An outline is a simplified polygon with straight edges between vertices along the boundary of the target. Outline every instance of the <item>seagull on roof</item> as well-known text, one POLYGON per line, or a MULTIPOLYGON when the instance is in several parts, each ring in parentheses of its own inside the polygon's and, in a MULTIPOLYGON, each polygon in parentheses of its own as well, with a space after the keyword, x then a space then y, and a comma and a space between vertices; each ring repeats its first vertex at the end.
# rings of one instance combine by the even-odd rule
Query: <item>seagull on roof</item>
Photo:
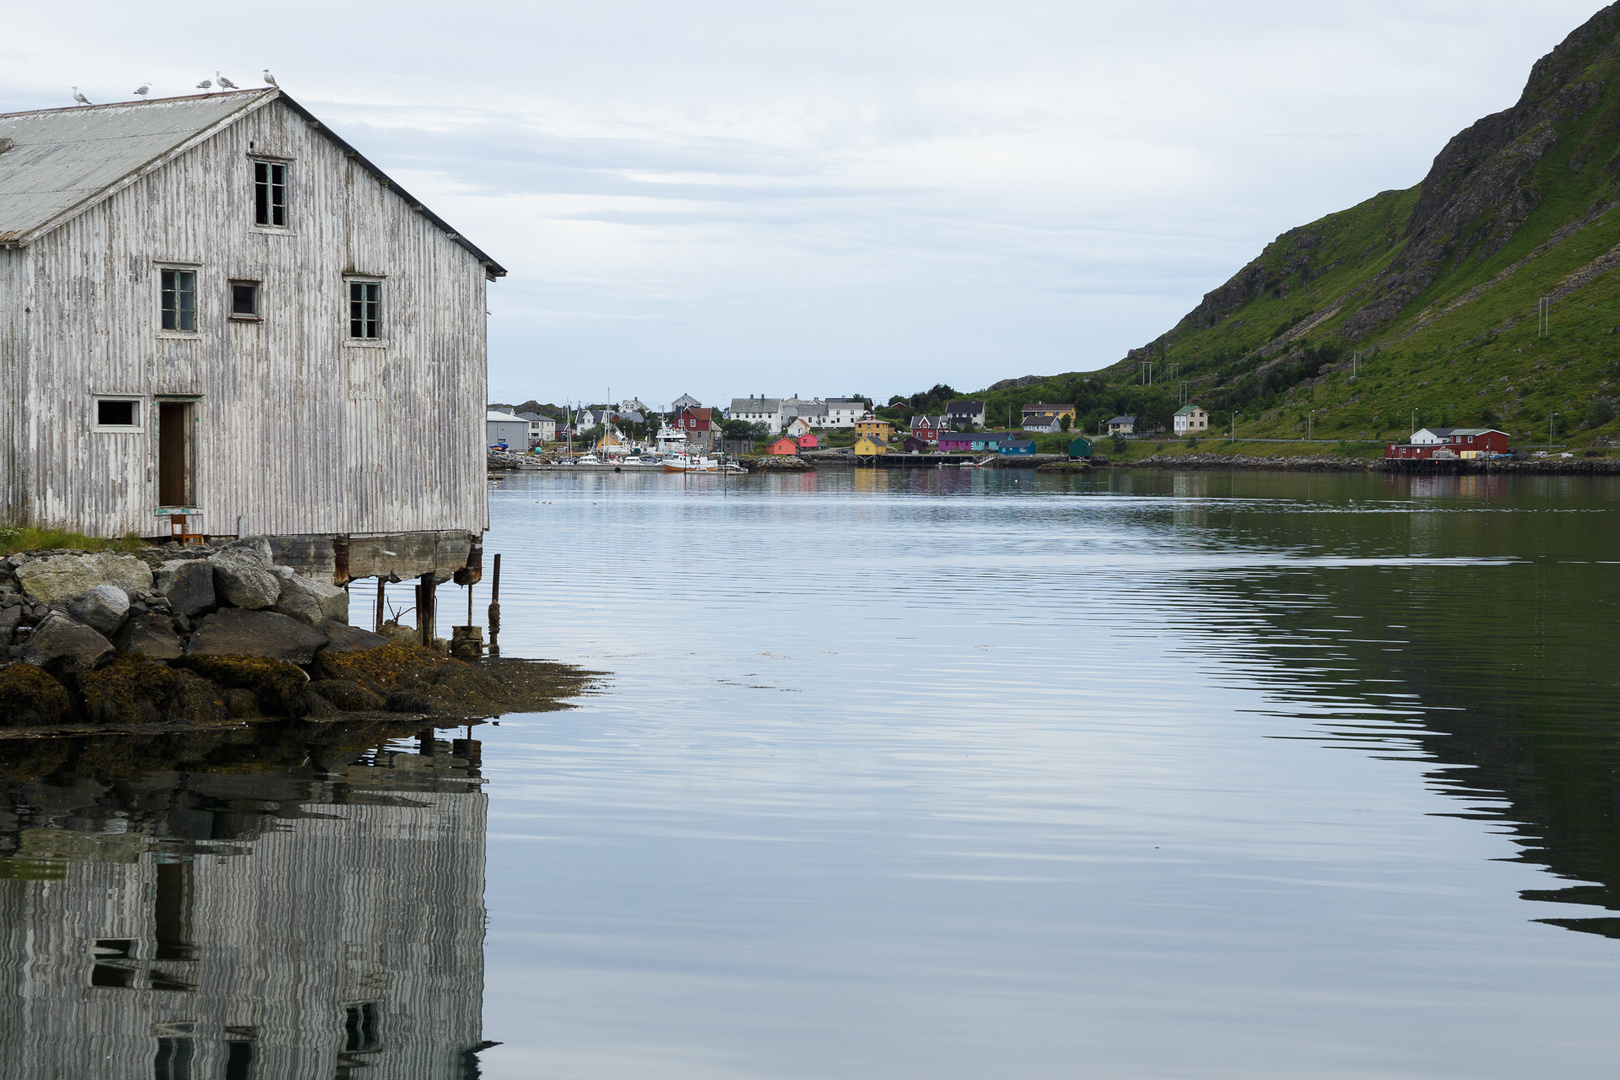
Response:
POLYGON ((223 88, 232 89, 238 88, 236 84, 227 78, 223 76, 216 69, 216 80, 218 85, 223 88))
POLYGON ((266 68, 263 72, 263 81, 267 84, 274 87, 279 85, 274 75, 266 68))
POLYGON ((70 88, 73 90, 73 96, 76 101, 82 104, 88 105, 92 104, 79 90, 76 85, 70 88))
POLYGON ((150 93, 150 83, 147 81, 133 91, 134 94, 143 98, 150 93))
POLYGON ((196 84, 196 88, 206 91, 213 85, 212 80, 205 79, 196 84))

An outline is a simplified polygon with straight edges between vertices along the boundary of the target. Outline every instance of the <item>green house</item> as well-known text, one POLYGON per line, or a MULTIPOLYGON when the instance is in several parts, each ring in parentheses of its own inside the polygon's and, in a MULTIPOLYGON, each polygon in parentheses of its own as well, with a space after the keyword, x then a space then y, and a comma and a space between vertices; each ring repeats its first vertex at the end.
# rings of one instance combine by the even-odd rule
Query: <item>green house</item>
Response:
POLYGON ((1089 459, 1092 454, 1092 448, 1089 440, 1082 438, 1076 438, 1068 446, 1068 456, 1071 460, 1080 459, 1089 459))

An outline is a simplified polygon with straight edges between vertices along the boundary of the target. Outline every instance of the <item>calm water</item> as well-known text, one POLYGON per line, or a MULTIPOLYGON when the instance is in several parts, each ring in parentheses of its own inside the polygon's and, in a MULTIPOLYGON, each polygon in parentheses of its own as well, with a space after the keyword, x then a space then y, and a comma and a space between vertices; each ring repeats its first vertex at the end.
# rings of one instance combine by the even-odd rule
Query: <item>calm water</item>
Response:
POLYGON ((9 1076, 386 1077, 1609 1077, 1620 1046, 1620 707, 1620 485, 1605 481, 1136 473, 1070 478, 973 471, 699 479, 528 474, 497 486, 487 551, 504 553, 502 650, 575 661, 613 674, 580 708, 480 726, 481 762, 470 746, 268 728, 224 744, 183 739, 10 747, 0 814, 0 1060, 9 1076))

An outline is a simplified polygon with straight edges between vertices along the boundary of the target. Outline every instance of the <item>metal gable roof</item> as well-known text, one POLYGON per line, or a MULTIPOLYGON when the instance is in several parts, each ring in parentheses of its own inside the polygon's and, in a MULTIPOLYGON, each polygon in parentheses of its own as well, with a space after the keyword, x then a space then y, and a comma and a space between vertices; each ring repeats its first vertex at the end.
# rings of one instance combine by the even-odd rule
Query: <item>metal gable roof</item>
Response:
POLYGON ((27 242, 143 174, 173 153, 269 100, 276 91, 264 90, 0 115, 0 242, 27 242))
POLYGON ((249 113, 278 99, 295 111, 358 164, 476 258, 491 278, 505 276, 507 271, 419 201, 278 87, 0 115, 0 243, 27 244, 249 113))

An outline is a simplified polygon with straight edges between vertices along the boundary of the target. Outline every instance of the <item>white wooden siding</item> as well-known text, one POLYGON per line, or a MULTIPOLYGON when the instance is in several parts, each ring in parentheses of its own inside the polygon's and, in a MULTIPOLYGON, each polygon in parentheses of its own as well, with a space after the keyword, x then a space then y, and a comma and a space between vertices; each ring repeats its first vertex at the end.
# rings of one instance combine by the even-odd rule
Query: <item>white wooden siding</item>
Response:
MULTIPOLYGON (((23 842, 69 858, 61 881, 0 880, 0 967, 13 986, 0 1000, 0 1068, 5 1076, 57 1080, 151 1076, 160 1025, 189 1024, 196 1049, 192 1076, 223 1077, 229 1027, 256 1029, 256 1076, 281 1080, 330 1080, 338 1068, 348 1003, 379 1002, 384 1047, 364 1058, 371 1080, 457 1080, 465 1076, 462 1054, 482 1042, 485 835, 488 798, 480 791, 369 792, 359 776, 351 804, 335 806, 330 784, 321 784, 316 800, 289 798, 283 804, 308 813, 250 842, 209 844, 221 854, 180 854, 192 863, 191 935, 198 953, 194 961, 153 961, 156 862, 161 848, 145 835, 94 836, 57 829, 25 832, 23 842), (142 972, 130 988, 92 988, 89 977, 97 939, 133 939, 142 972), (149 989, 145 969, 162 970, 196 985, 192 992, 149 989)), ((261 780, 248 777, 243 795, 263 797, 261 780)))
POLYGON ((24 318, 28 370, 24 416, 10 415, 22 460, 8 463, 7 509, 100 535, 166 533, 157 498, 156 395, 196 395, 194 500, 206 533, 363 534, 452 529, 478 533, 487 526, 483 415, 486 397, 485 269, 477 258, 355 162, 293 109, 273 101, 20 251, 23 282, 9 292, 0 271, 0 295, 15 319, 19 300, 34 310, 24 318), (159 334, 159 269, 165 261, 198 265, 198 333, 190 338, 159 334), (263 154, 291 161, 290 228, 269 232, 253 225, 252 156, 263 154), (346 273, 383 279, 383 345, 349 346, 346 273), (94 397, 108 392, 146 397, 140 434, 94 432, 94 397), (261 323, 229 320, 229 280, 261 280, 261 323))

